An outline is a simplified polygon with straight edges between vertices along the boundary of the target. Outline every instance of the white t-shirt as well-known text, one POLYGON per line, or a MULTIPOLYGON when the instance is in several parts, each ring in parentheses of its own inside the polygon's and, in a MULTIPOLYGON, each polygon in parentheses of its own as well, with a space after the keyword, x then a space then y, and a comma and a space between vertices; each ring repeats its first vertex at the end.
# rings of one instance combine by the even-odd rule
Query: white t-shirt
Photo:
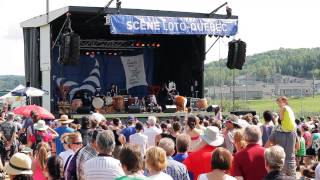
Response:
POLYGON ((161 129, 158 128, 154 126, 153 126, 149 128, 146 128, 144 132, 144 133, 148 138, 148 147, 155 146, 155 137, 162 132, 161 129))
POLYGON ((120 161, 112 157, 106 156, 99 156, 97 157, 89 160, 84 163, 84 179, 87 180, 99 180, 114 179, 118 177, 124 176, 125 174, 122 169, 120 161))
MULTIPOLYGON (((207 174, 200 174, 198 178, 198 180, 208 180, 207 174)), ((223 180, 236 180, 236 178, 229 175, 225 174, 223 178, 225 179, 223 180)))
POLYGON ((169 175, 163 172, 159 172, 161 173, 151 176, 148 177, 149 180, 173 180, 173 178, 169 175))
POLYGON ((144 157, 144 155, 145 155, 148 143, 148 137, 145 135, 141 133, 136 133, 129 136, 129 142, 133 144, 135 144, 140 146, 141 150, 142 157, 144 157))

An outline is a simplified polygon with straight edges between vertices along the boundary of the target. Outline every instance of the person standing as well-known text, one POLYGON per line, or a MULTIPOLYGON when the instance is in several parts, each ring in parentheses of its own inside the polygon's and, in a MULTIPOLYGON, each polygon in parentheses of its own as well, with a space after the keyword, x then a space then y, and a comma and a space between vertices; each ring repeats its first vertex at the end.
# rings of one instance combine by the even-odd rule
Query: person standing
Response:
POLYGON ((199 137, 201 137, 201 141, 198 146, 197 150, 189 154, 189 155, 183 162, 186 166, 189 172, 193 174, 195 180, 196 179, 197 179, 200 174, 207 173, 211 171, 211 161, 212 151, 217 147, 222 145, 224 140, 218 128, 213 126, 210 126, 205 129, 203 134, 199 137))
POLYGON ((185 165, 173 159, 172 156, 174 154, 175 150, 175 145, 173 140, 169 138, 162 138, 160 141, 158 146, 165 150, 166 151, 167 161, 167 166, 164 172, 170 175, 174 180, 178 180, 182 179, 185 180, 189 180, 189 177, 188 172, 185 165))
POLYGON ((56 128, 55 127, 55 131, 59 134, 59 137, 57 138, 55 138, 56 150, 56 154, 58 155, 65 150, 61 141, 61 136, 66 133, 70 133, 74 132, 74 129, 73 129, 68 126, 73 120, 68 118, 68 116, 66 115, 61 115, 59 121, 61 124, 61 126, 56 128))
POLYGON ((272 147, 266 149, 264 154, 266 167, 268 173, 264 179, 265 180, 295 180, 295 178, 288 176, 287 176, 283 173, 281 171, 284 165, 285 158, 285 154, 284 149, 280 146, 276 145, 274 146, 270 146, 272 147))
POLYGON ((137 133, 136 132, 135 125, 135 117, 133 116, 128 116, 128 121, 127 119, 128 126, 121 131, 121 135, 122 133, 125 137, 126 138, 126 142, 128 142, 129 144, 130 140, 129 139, 130 135, 137 133))
POLYGON ((113 132, 109 130, 105 130, 98 133, 96 141, 97 146, 98 156, 89 160, 84 163, 84 179, 87 180, 97 180, 114 179, 125 175, 121 166, 121 165, 120 161, 112 157, 112 153, 115 147, 115 140, 113 132))
POLYGON ((148 138, 148 147, 155 146, 155 139, 157 135, 161 134, 161 130, 155 126, 156 124, 156 117, 154 116, 149 116, 147 121, 149 128, 146 128, 144 132, 144 133, 148 138))
POLYGON ((135 144, 140 146, 141 153, 142 157, 144 157, 147 149, 148 137, 146 135, 142 134, 143 128, 143 126, 141 122, 137 122, 135 126, 136 132, 135 134, 131 135, 130 135, 129 139, 130 143, 135 144))
POLYGON ((288 104, 288 99, 284 96, 280 96, 276 101, 280 109, 279 116, 281 123, 281 130, 285 132, 295 132, 295 117, 294 113, 292 109, 288 104))
POLYGON ((244 138, 247 143, 247 147, 242 150, 238 152, 234 155, 234 157, 231 170, 231 175, 235 177, 238 180, 260 180, 264 178, 267 174, 267 171, 265 167, 264 153, 265 149, 259 144, 259 142, 261 138, 261 131, 259 127, 255 125, 250 125, 245 128, 244 133, 244 138))
POLYGON ((9 112, 7 116, 7 120, 0 125, 0 138, 2 139, 4 147, 4 152, 1 152, 1 160, 4 166, 6 160, 11 158, 10 157, 16 152, 17 146, 16 140, 17 132, 17 126, 13 121, 14 117, 14 113, 13 112, 9 112))

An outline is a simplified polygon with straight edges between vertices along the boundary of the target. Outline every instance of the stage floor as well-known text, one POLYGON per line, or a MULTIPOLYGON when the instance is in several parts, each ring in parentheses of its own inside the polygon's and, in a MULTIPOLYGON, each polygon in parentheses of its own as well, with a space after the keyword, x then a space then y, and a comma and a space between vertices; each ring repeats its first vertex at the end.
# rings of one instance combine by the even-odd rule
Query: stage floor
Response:
MULTIPOLYGON (((133 114, 127 113, 123 113, 107 114, 103 114, 103 117, 104 115, 106 119, 119 118, 124 119, 128 117, 130 115, 132 115, 137 118, 146 118, 149 116, 154 116, 160 118, 168 118, 176 116, 178 116, 182 117, 187 115, 189 113, 183 112, 167 113, 163 113, 163 112, 161 113, 131 113, 133 114)), ((199 111, 196 111, 191 113, 195 115, 199 114, 211 116, 214 115, 214 112, 199 111)), ((84 116, 88 116, 91 114, 72 114, 71 117, 73 119, 79 119, 84 116)))

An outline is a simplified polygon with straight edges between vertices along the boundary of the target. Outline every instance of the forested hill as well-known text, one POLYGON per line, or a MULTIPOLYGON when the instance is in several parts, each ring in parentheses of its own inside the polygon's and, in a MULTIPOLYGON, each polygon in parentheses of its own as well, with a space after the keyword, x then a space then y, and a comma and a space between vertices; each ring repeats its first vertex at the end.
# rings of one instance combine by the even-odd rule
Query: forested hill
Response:
MULTIPOLYGON (((267 81, 273 75, 277 73, 279 74, 299 77, 303 78, 312 79, 314 73, 315 78, 320 79, 320 48, 303 49, 288 49, 280 48, 279 50, 275 50, 253 55, 251 56, 247 56, 246 61, 241 71, 235 69, 235 75, 245 75, 246 73, 250 76, 256 77, 257 80, 267 81)), ((209 86, 216 85, 220 83, 220 76, 225 84, 230 84, 232 79, 232 71, 226 67, 226 59, 219 62, 212 62, 205 65, 205 86, 209 86), (220 72, 220 64, 222 68, 220 72)))
POLYGON ((10 75, 0 75, 0 88, 1 92, 3 90, 11 90, 20 84, 26 85, 25 84, 25 80, 24 76, 10 75))

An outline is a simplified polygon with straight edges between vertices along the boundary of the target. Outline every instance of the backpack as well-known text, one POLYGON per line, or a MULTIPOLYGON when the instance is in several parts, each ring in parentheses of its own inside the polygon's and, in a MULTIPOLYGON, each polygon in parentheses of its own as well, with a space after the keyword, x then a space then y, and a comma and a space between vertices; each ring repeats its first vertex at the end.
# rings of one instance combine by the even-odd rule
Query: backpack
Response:
POLYGON ((77 165, 76 163, 77 157, 79 153, 82 148, 78 150, 69 161, 68 167, 67 165, 65 172, 66 170, 66 175, 65 179, 68 180, 77 180, 77 165))

